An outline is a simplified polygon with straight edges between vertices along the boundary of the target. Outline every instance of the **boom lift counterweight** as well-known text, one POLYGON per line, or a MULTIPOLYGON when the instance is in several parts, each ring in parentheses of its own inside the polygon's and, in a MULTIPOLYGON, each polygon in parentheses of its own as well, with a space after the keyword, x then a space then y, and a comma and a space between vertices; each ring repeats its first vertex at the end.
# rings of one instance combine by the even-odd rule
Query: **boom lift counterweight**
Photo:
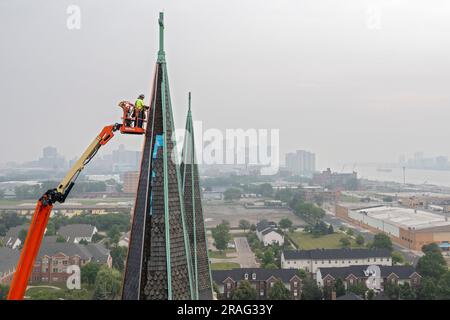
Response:
POLYGON ((35 259, 38 253, 53 206, 55 202, 63 203, 72 189, 76 180, 81 172, 102 146, 109 142, 114 135, 114 132, 119 130, 124 134, 142 134, 146 131, 142 128, 132 127, 128 118, 124 113, 123 123, 105 126, 100 133, 92 142, 55 189, 50 189, 38 200, 23 247, 11 284, 7 299, 10 300, 22 300, 24 296, 33 267, 35 259))

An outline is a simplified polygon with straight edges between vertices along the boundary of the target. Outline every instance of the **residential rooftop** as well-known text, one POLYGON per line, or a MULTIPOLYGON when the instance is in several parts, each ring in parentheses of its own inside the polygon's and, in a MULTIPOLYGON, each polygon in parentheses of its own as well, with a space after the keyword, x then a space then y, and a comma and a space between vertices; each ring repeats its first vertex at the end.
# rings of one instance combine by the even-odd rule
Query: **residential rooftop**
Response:
POLYGON ((3 272, 14 270, 16 266, 19 259, 20 253, 18 250, 11 249, 6 247, 0 247, 0 274, 3 272))
POLYGON ((291 250, 283 251, 284 258, 287 260, 316 260, 339 259, 355 259, 378 258, 390 258, 391 254, 389 250, 385 249, 362 249, 358 248, 354 249, 346 248, 341 248, 339 249, 323 249, 301 250, 291 250))
POLYGON ((213 280, 217 283, 222 283, 225 279, 230 278, 236 281, 244 280, 246 273, 249 280, 258 281, 264 281, 268 280, 272 276, 285 282, 289 282, 294 276, 298 274, 296 269, 273 269, 251 268, 238 268, 230 270, 212 270, 212 276, 213 280), (256 280, 251 276, 254 274, 256 275, 256 280))
POLYGON ((69 241, 73 241, 75 238, 80 237, 90 237, 93 235, 95 227, 91 225, 87 224, 69 224, 71 225, 62 226, 57 232, 58 234, 63 236, 66 237, 69 241))
MULTIPOLYGON (((319 268, 322 278, 327 275, 331 275, 334 279, 344 279, 350 275, 353 275, 357 277, 368 277, 368 274, 365 273, 369 265, 354 265, 356 266, 323 268, 319 268)), ((394 273, 401 279, 406 279, 411 277, 416 271, 414 267, 410 266, 395 265, 393 266, 384 266, 380 265, 381 277, 385 278, 394 273)))

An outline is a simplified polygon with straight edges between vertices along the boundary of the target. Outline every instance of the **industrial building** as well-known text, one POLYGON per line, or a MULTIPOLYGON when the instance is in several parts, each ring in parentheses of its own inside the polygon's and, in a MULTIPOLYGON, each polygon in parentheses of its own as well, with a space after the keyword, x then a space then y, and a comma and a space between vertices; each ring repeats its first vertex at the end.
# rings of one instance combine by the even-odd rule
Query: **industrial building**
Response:
POLYGON ((340 205, 336 205, 336 216, 343 218, 351 222, 374 232, 383 232, 389 235, 393 241, 405 247, 415 250, 421 250, 422 246, 431 243, 436 243, 443 249, 447 250, 450 246, 450 224, 446 216, 421 210, 409 208, 397 207, 382 205, 353 208, 340 205))

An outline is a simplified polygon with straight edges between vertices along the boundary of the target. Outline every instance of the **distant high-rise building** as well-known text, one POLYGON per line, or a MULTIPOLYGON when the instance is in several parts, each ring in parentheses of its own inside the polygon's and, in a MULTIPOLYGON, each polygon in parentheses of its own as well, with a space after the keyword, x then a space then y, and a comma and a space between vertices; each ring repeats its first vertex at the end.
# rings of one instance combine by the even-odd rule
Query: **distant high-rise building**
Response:
POLYGON ((131 172, 126 172, 122 174, 123 188, 123 192, 126 193, 134 193, 137 191, 139 179, 139 172, 137 171, 129 171, 131 172))
POLYGON ((40 157, 36 163, 35 161, 35 166, 42 168, 55 169, 65 169, 67 165, 67 163, 64 157, 58 154, 57 149, 54 147, 49 146, 44 148, 42 152, 44 156, 40 157))
POLYGON ((286 153, 286 166, 287 170, 291 172, 292 174, 306 176, 311 176, 315 172, 316 166, 315 162, 316 162, 315 154, 304 150, 298 150, 294 153, 286 153))
POLYGON ((48 146, 43 149, 43 157, 46 158, 56 158, 57 156, 57 149, 54 147, 48 146))

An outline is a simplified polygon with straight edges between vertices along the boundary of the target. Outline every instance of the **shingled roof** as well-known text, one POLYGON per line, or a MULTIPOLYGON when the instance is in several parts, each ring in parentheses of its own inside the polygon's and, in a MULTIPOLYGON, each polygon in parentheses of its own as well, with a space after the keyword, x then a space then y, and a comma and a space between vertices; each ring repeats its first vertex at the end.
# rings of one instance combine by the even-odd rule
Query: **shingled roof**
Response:
POLYGON ((82 245, 74 243, 68 242, 54 242, 50 240, 48 241, 43 241, 37 258, 41 258, 45 255, 49 256, 53 256, 59 253, 62 253, 68 256, 79 256, 81 259, 103 264, 107 262, 110 252, 109 250, 105 248, 100 244, 96 244, 82 245))
POLYGON ((28 230, 30 225, 28 224, 23 224, 25 225, 16 226, 9 229, 6 234, 3 238, 3 242, 6 247, 12 247, 18 238, 19 234, 21 230, 28 230))
MULTIPOLYGON (((331 275, 334 279, 344 279, 352 274, 357 277, 367 277, 364 271, 368 269, 368 265, 357 266, 324 268, 319 268, 322 278, 327 275, 331 275)), ((411 266, 406 266, 397 265, 393 266, 380 266, 381 276, 383 278, 389 277, 388 276, 393 273, 395 274, 401 279, 408 279, 416 272, 415 268, 411 266)))
POLYGON ((354 249, 342 248, 340 249, 324 249, 302 250, 293 250, 283 251, 284 258, 287 260, 317 260, 350 259, 380 258, 390 258, 391 254, 389 250, 385 249, 354 249))
POLYGON ((65 237, 69 241, 73 241, 75 238, 80 237, 90 237, 93 235, 95 227, 91 225, 87 224, 72 224, 64 226, 63 226, 56 232, 60 235, 65 237))
POLYGON ((89 251, 92 256, 92 262, 103 264, 107 263, 108 257, 110 253, 110 251, 100 244, 96 243, 91 243, 93 244, 86 245, 85 248, 89 251))
POLYGON ((278 230, 273 228, 268 228, 270 229, 267 229, 261 232, 264 236, 265 235, 269 233, 273 232, 277 233, 281 235, 281 234, 278 230))
POLYGON ((6 247, 0 247, 0 274, 14 269, 16 266, 19 259, 20 253, 18 250, 14 250, 6 247))
POLYGON ((276 223, 267 221, 268 220, 262 220, 256 224, 256 230, 259 232, 261 232, 265 230, 270 228, 274 228, 276 227, 276 223))
POLYGON ((273 269, 251 268, 236 268, 238 269, 226 270, 212 270, 212 276, 213 280, 217 283, 222 283, 225 279, 230 278, 237 281, 245 280, 245 274, 248 274, 248 280, 264 281, 268 280, 271 276, 278 278, 284 282, 288 282, 297 274, 297 270, 293 269, 273 269), (256 279, 252 279, 252 274, 256 274, 256 279))

